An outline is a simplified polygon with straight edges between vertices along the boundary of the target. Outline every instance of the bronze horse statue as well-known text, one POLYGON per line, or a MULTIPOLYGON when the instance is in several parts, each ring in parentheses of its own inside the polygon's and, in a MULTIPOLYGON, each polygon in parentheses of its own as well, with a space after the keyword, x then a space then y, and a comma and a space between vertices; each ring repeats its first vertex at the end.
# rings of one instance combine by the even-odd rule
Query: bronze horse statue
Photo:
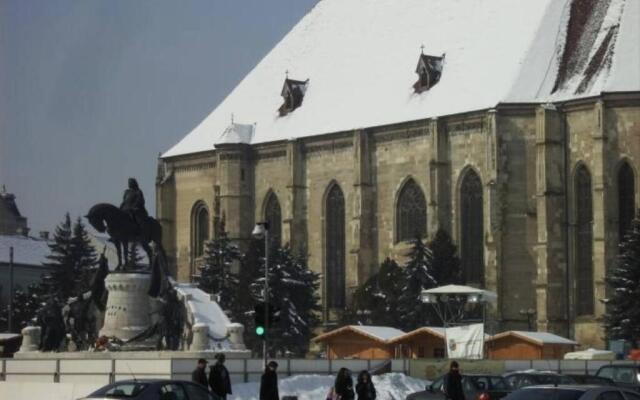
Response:
POLYGON ((153 255, 149 243, 153 242, 158 249, 162 250, 162 231, 161 226, 157 220, 148 216, 143 220, 139 227, 130 215, 119 208, 113 205, 105 203, 100 203, 92 206, 86 217, 93 228, 102 233, 107 232, 117 249, 118 263, 116 270, 120 270, 123 266, 127 266, 129 261, 129 242, 139 242, 146 253, 150 264, 152 263, 153 255), (124 265, 122 261, 122 251, 124 254, 124 265))

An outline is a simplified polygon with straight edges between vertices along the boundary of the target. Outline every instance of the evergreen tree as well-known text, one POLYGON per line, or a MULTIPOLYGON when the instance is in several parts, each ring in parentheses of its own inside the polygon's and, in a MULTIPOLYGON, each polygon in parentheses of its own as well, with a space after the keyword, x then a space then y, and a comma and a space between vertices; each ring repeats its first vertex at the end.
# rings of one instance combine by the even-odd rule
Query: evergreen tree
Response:
MULTIPOLYGON (((14 291, 14 295, 12 303, 12 314, 13 318, 12 323, 12 333, 19 333, 25 327, 35 321, 37 313, 43 305, 46 300, 45 288, 39 282, 28 286, 27 290, 23 290, 19 288, 14 291)), ((9 306, 5 305, 0 312, 0 332, 4 332, 8 331, 8 324, 9 306)))
POLYGON ((242 258, 242 254, 236 245, 234 245, 228 237, 226 232, 221 231, 218 238, 206 243, 204 259, 204 264, 201 268, 201 275, 199 283, 200 289, 218 296, 218 302, 222 309, 227 312, 230 319, 234 321, 238 320, 238 316, 241 312, 238 300, 240 296, 238 274, 233 271, 234 265, 240 262, 242 258))
POLYGON ((77 296, 89 290, 94 268, 97 262, 96 252, 89 238, 89 236, 81 219, 79 216, 73 227, 73 234, 71 240, 71 250, 74 268, 77 278, 75 287, 73 289, 73 296, 77 296))
POLYGON ((619 247, 620 251, 615 267, 606 280, 612 290, 610 298, 606 300, 607 310, 603 320, 608 339, 623 339, 628 341, 635 347, 639 344, 640 332, 640 307, 637 302, 640 297, 640 212, 637 217, 632 221, 631 225, 619 247))
POLYGON ((398 300, 402 292, 403 276, 403 271, 394 260, 387 258, 381 265, 379 271, 368 279, 362 286, 358 288, 354 294, 354 300, 352 310, 348 310, 345 314, 343 320, 347 324, 366 324, 388 326, 398 326, 400 322, 398 316, 398 300))
POLYGON ((45 277, 46 289, 49 295, 57 298, 63 302, 74 295, 74 291, 80 278, 75 267, 74 252, 74 246, 72 243, 72 233, 71 220, 69 214, 67 213, 63 222, 57 226, 54 234, 53 241, 49 246, 51 254, 46 257, 50 261, 44 264, 53 270, 45 277))
MULTIPOLYGON (((289 352, 299 355, 303 355, 307 352, 310 339, 314 328, 318 323, 318 314, 320 310, 318 291, 319 287, 319 275, 308 268, 306 259, 292 255, 288 247, 274 249, 269 254, 269 302, 280 309, 278 321, 271 323, 268 332, 271 352, 283 354, 289 352)), ((263 301, 264 275, 264 261, 259 268, 259 276, 252 285, 252 290, 256 299, 263 301)))
POLYGON ((63 222, 56 227, 53 242, 49 244, 51 254, 46 257, 50 261, 44 264, 53 270, 44 278, 44 284, 49 295, 56 297, 60 301, 64 303, 71 297, 77 297, 88 290, 92 274, 92 270, 97 261, 96 253, 89 239, 88 234, 80 217, 72 227, 70 216, 67 212, 63 222))
POLYGON ((416 238, 413 242, 413 247, 408 260, 404 268, 404 278, 400 296, 398 302, 398 313, 400 320, 400 328, 406 331, 437 322, 433 316, 433 312, 421 300, 421 290, 436 287, 437 283, 434 276, 433 263, 433 256, 431 250, 424 244, 420 238, 416 238))
POLYGON ((459 257, 457 255, 457 249, 452 240, 451 236, 444 229, 438 229, 433 240, 428 244, 433 256, 433 276, 438 286, 453 284, 463 284, 463 280, 459 257))

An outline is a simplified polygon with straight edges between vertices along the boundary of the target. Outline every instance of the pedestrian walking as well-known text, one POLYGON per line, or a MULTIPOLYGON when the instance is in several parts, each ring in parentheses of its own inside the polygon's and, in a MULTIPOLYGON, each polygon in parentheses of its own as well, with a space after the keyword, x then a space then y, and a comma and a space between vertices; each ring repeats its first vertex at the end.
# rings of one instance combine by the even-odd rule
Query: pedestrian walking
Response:
POLYGON ((359 373, 357 380, 356 388, 357 400, 374 400, 376 397, 376 392, 375 387, 371 379, 371 376, 367 370, 364 370, 359 373))
POLYGON ((338 400, 353 400, 355 396, 353 388, 353 382, 351 374, 351 371, 346 368, 341 368, 338 373, 335 382, 334 389, 335 395, 338 400))
POLYGON ((278 381, 277 372, 276 372, 278 365, 276 361, 270 361, 267 365, 263 374, 261 378, 260 391, 260 400, 279 400, 278 381))
POLYGON ((228 371, 224 365, 225 359, 225 355, 220 353, 215 356, 217 362, 212 366, 210 367, 209 378, 209 384, 211 391, 223 399, 226 400, 227 394, 232 394, 231 384, 228 371))
POLYGON ((464 392, 462 386, 462 376, 460 372, 458 363, 455 361, 451 361, 449 372, 444 376, 442 388, 444 394, 447 399, 456 400, 465 400, 464 392))
POLYGON ((201 357, 197 363, 196 367, 192 373, 192 381, 199 384, 205 386, 203 387, 208 388, 208 383, 207 379, 206 370, 207 361, 201 357))

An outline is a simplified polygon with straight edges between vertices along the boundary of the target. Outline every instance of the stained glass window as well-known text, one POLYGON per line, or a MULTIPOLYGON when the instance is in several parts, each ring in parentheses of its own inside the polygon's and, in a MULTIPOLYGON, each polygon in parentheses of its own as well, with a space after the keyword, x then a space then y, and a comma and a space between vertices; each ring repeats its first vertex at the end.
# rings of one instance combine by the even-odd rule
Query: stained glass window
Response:
POLYGON ((619 231, 619 241, 621 241, 628 230, 635 215, 635 180, 633 170, 627 162, 624 162, 618 172, 618 209, 619 231))
POLYGON ((417 237, 425 237, 427 233, 427 226, 426 221, 427 217, 426 210, 426 201, 423 192, 414 180, 410 179, 403 186, 398 197, 396 212, 396 232, 397 242, 414 239, 417 237))
POLYGON ((275 193, 269 192, 267 200, 265 204, 264 216, 265 220, 269 223, 269 230, 270 240, 273 245, 278 246, 282 245, 281 244, 282 220, 280 204, 277 197, 275 193))
POLYGON ((468 283, 472 283, 480 285, 484 285, 484 264, 483 191, 482 183, 477 173, 470 169, 464 176, 460 189, 460 236, 461 264, 464 280, 468 283))
POLYGON ((581 164, 576 171, 575 180, 575 208, 576 216, 575 239, 576 258, 575 263, 576 301, 576 312, 577 316, 586 315, 594 314, 593 256, 593 216, 592 193, 591 177, 589 172, 585 166, 581 164))
POLYGON ((206 207, 203 203, 199 203, 195 206, 194 217, 194 227, 193 231, 194 235, 194 257, 201 257, 204 253, 205 243, 209 238, 209 215, 208 211, 206 207))
POLYGON ((334 184, 331 188, 326 198, 326 230, 325 234, 326 252, 326 300, 328 308, 343 308, 346 302, 345 297, 346 288, 345 281, 345 202, 343 193, 339 186, 334 184))

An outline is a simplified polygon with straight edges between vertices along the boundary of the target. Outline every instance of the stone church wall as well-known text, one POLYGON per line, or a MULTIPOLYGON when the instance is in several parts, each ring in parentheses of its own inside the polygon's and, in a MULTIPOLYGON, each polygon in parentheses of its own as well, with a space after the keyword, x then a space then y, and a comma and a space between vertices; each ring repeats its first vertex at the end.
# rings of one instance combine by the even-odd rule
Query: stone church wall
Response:
MULTIPOLYGON (((216 172, 216 163, 211 153, 207 153, 199 156, 177 162, 169 168, 170 175, 166 183, 158 186, 157 205, 158 215, 163 227, 163 238, 165 249, 171 260, 175 262, 176 279, 180 281, 191 281, 191 275, 195 272, 192 260, 192 250, 193 210, 198 202, 203 202, 208 210, 210 217, 214 215, 216 172)), ((209 218, 209 233, 213 232, 213 218, 209 218)))
MULTIPOLYGON (((617 170, 622 159, 628 160, 635 174, 636 205, 640 205, 640 100, 637 95, 609 95, 602 99, 587 99, 558 105, 502 104, 493 110, 258 145, 225 145, 212 152, 163 160, 166 167, 158 186, 158 212, 165 228, 165 239, 170 255, 176 258, 178 280, 191 279, 192 213, 195 202, 202 201, 210 211, 212 236, 215 221, 224 220, 231 237, 245 244, 256 221, 264 220, 264 204, 270 190, 277 195, 282 215, 282 242, 309 256, 310 267, 325 274, 325 197, 332 184, 340 185, 345 201, 346 295, 374 273, 386 256, 402 261, 410 247, 407 243, 396 243, 395 212, 397 195, 408 178, 413 179, 425 195, 427 206, 427 236, 431 238, 439 226, 449 231, 460 245, 460 185, 464 174, 472 168, 482 181, 485 286, 499 293, 499 304, 494 313, 500 329, 528 329, 529 322, 520 310, 534 310, 532 327, 574 337, 582 343, 599 344, 603 335, 598 321, 605 308, 599 300, 606 297, 604 280, 605 268, 613 264, 617 250, 617 170), (593 205, 594 315, 575 317, 575 215, 574 170, 580 162, 591 172, 593 205), (567 326, 567 314, 574 323, 567 326)), ((334 312, 325 309, 325 318, 335 318, 334 312)), ((326 284, 322 284, 322 296, 326 298, 326 284)))
POLYGON ((537 229, 535 196, 536 190, 536 175, 535 116, 533 107, 523 109, 499 111, 497 121, 497 130, 500 140, 499 148, 500 166, 499 176, 502 183, 500 198, 501 217, 500 232, 502 253, 499 265, 499 290, 507 301, 500 301, 500 313, 503 324, 515 329, 528 330, 527 322, 519 310, 536 309, 536 297, 535 286, 537 261, 535 249, 537 242, 537 229))

